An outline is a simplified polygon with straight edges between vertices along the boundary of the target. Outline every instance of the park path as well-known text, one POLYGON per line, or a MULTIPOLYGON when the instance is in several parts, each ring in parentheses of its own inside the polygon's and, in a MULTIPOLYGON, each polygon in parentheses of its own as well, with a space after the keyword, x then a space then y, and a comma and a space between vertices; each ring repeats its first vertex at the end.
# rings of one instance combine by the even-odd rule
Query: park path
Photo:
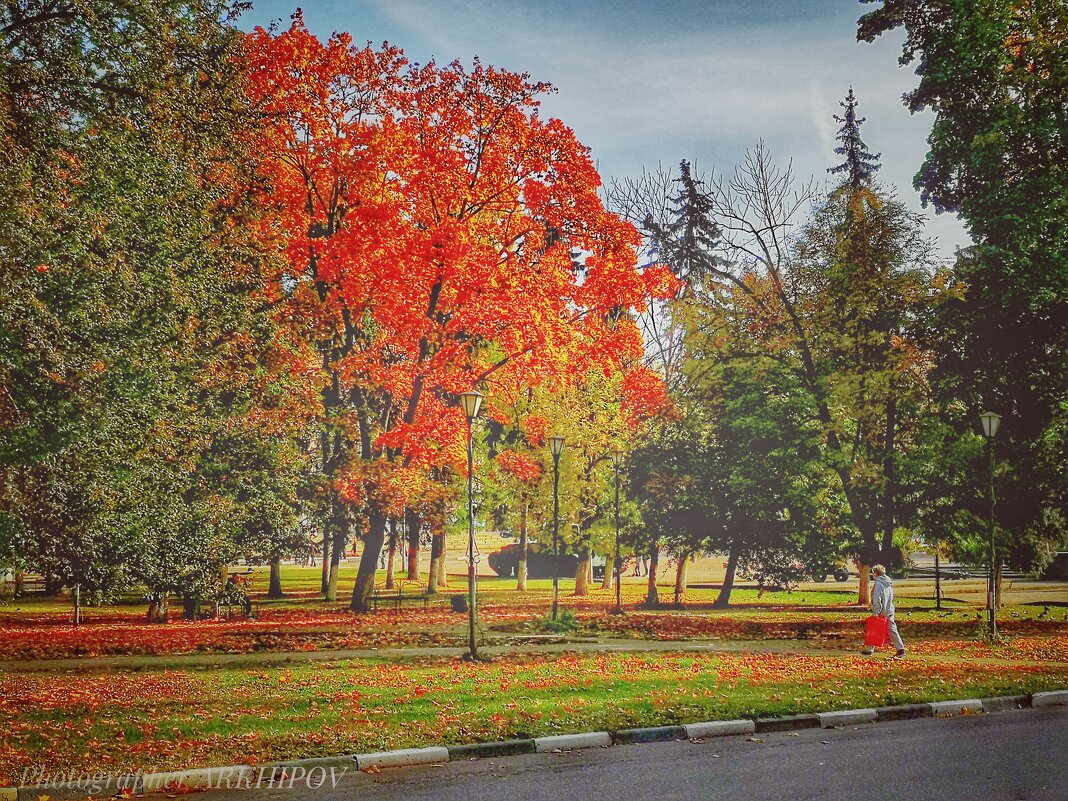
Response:
MULTIPOLYGON (((238 653, 230 654, 141 655, 0 661, 0 672, 45 672, 228 667, 279 665, 353 659, 402 660, 424 658, 459 657, 467 652, 466 647, 436 646, 411 646, 336 650, 238 653)), ((797 640, 668 640, 590 638, 561 640, 557 637, 547 637, 544 641, 528 636, 517 638, 496 638, 478 649, 483 655, 494 656, 521 653, 671 652, 702 651, 733 653, 855 656, 859 652, 854 648, 838 648, 797 640)), ((1044 662, 987 657, 978 658, 954 654, 910 654, 908 661, 963 662, 988 665, 1048 665, 1044 662)))

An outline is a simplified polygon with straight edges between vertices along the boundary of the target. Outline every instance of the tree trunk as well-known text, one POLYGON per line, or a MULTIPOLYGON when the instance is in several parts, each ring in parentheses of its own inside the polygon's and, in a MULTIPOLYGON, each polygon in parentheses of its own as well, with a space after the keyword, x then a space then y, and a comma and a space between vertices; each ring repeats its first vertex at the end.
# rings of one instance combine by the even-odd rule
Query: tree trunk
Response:
POLYGON ((407 525, 408 545, 408 556, 407 579, 412 580, 418 580, 420 576, 420 544, 422 521, 420 516, 417 512, 405 509, 405 520, 407 525))
POLYGON ((890 396, 887 406, 887 418, 885 435, 886 443, 886 452, 884 458, 885 491, 884 500, 884 526, 882 548, 884 563, 889 568, 893 544, 893 536, 895 520, 895 502, 896 502, 894 445, 896 430, 896 399, 893 394, 893 380, 891 376, 890 383, 890 396))
POLYGON ((591 557, 588 544, 584 544, 580 550, 576 568, 574 596, 581 597, 586 597, 589 593, 589 579, 591 557))
POLYGON ((384 543, 386 520, 385 516, 376 511, 372 511, 369 517, 368 533, 365 538, 363 551, 359 565, 350 606, 352 612, 365 612, 370 611, 370 603, 374 587, 379 557, 384 543))
POLYGON ((152 596, 146 618, 148 622, 155 623, 167 623, 169 614, 169 592, 156 593, 152 596))
POLYGON ((329 533, 324 526, 323 535, 322 555, 321 578, 321 592, 324 597, 327 595, 329 587, 331 567, 330 566, 330 537, 329 533))
POLYGON ((659 548, 655 544, 649 551, 650 563, 647 587, 647 595, 645 603, 647 607, 656 607, 660 604, 656 581, 659 563, 659 548))
POLYGON ((334 536, 331 543, 330 570, 327 593, 324 599, 332 602, 337 600, 337 596, 341 558, 344 554, 347 542, 345 523, 339 520, 334 524, 334 536))
POLYGON ((521 502, 520 521, 520 534, 519 551, 517 567, 517 591, 523 592, 527 590, 527 553, 528 549, 527 542, 528 510, 528 502, 521 502))
POLYGON ((611 590, 614 586, 614 553, 606 556, 604 574, 600 589, 603 590, 611 590))
POLYGON ((81 622, 81 588, 80 584, 75 584, 73 591, 73 625, 76 627, 80 626, 81 622))
POLYGON ((15 571, 14 596, 16 598, 20 598, 24 595, 25 581, 25 573, 21 570, 15 571))
POLYGON ((857 606, 868 606, 870 602, 869 573, 869 565, 859 560, 854 560, 859 576, 859 584, 857 606))
POLYGON ((448 577, 446 560, 447 556, 447 534, 443 526, 440 536, 441 538, 441 557, 439 561, 438 576, 438 588, 444 588, 448 587, 448 577))
POLYGON ((687 575, 690 558, 690 554, 684 553, 679 556, 677 564, 674 590, 675 600, 675 605, 678 606, 683 603, 687 587, 687 575))
POLYGON ((441 572, 444 562, 444 555, 445 541, 443 528, 432 522, 431 558, 429 571, 427 591, 429 595, 437 593, 441 583, 441 572))
POLYGON ((1004 607, 1003 597, 1004 573, 1003 562, 999 559, 997 562, 995 570, 995 609, 1000 609, 1004 607))
POLYGON ((390 517, 389 528, 390 532, 389 541, 389 553, 386 557, 386 589, 391 591, 396 583, 393 576, 396 569, 397 546, 397 521, 390 517))
POLYGON ((280 569, 281 565, 281 561, 280 557, 276 556, 270 561, 270 570, 269 587, 267 595, 268 599, 280 599, 285 597, 282 589, 280 569))
POLYGON ((741 552, 741 547, 732 540, 730 547, 724 580, 720 591, 713 604, 713 608, 727 608, 729 605, 730 597, 735 580, 737 568, 741 552))

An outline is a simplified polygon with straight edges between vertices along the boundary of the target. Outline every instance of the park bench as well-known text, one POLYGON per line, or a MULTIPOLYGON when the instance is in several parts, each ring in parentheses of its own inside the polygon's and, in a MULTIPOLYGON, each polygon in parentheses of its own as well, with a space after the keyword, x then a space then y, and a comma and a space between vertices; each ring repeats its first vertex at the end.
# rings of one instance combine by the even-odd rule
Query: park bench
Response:
POLYGON ((400 581, 393 589, 388 589, 376 587, 372 594, 371 600, 372 610, 377 611, 379 606, 400 610, 405 603, 414 604, 421 604, 425 611, 428 607, 431 596, 426 592, 426 587, 418 581, 400 581))

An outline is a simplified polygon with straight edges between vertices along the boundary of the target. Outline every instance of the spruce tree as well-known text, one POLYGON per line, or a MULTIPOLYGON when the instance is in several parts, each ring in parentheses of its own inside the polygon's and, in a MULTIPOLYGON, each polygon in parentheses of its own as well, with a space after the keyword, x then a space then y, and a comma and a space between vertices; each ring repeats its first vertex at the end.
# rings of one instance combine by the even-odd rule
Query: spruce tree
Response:
POLYGON ((834 119, 841 124, 836 138, 841 144, 833 151, 844 158, 843 162, 836 166, 829 168, 828 172, 835 174, 846 174, 844 185, 854 191, 864 186, 869 186, 880 167, 879 161, 881 154, 871 154, 860 135, 860 126, 865 122, 865 118, 858 118, 856 114, 857 100, 851 86, 844 102, 839 103, 845 111, 844 116, 834 115, 834 119))
POLYGON ((692 174, 690 162, 683 159, 680 164, 680 177, 674 181, 679 185, 678 192, 670 198, 670 209, 673 219, 665 225, 655 222, 650 215, 643 224, 650 233, 653 243, 663 260, 670 265, 675 274, 692 287, 712 272, 718 262, 714 252, 720 241, 720 231, 715 221, 712 206, 712 200, 702 181, 692 174))

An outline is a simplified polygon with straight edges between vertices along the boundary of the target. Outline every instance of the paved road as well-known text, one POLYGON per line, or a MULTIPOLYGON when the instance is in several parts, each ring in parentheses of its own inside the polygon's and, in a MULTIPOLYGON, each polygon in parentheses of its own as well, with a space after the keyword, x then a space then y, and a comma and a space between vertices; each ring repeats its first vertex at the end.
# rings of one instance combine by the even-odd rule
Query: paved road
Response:
POLYGON ((532 755, 453 763, 443 766, 387 770, 372 776, 350 771, 333 787, 239 791, 214 791, 198 797, 207 801, 532 801, 587 801, 592 798, 614 801, 717 801, 721 799, 760 801, 1064 801, 1068 796, 1068 707, 941 719, 929 719, 876 724, 837 730, 808 730, 760 735, 761 743, 735 737, 694 742, 677 742, 624 746, 567 753, 532 755))

